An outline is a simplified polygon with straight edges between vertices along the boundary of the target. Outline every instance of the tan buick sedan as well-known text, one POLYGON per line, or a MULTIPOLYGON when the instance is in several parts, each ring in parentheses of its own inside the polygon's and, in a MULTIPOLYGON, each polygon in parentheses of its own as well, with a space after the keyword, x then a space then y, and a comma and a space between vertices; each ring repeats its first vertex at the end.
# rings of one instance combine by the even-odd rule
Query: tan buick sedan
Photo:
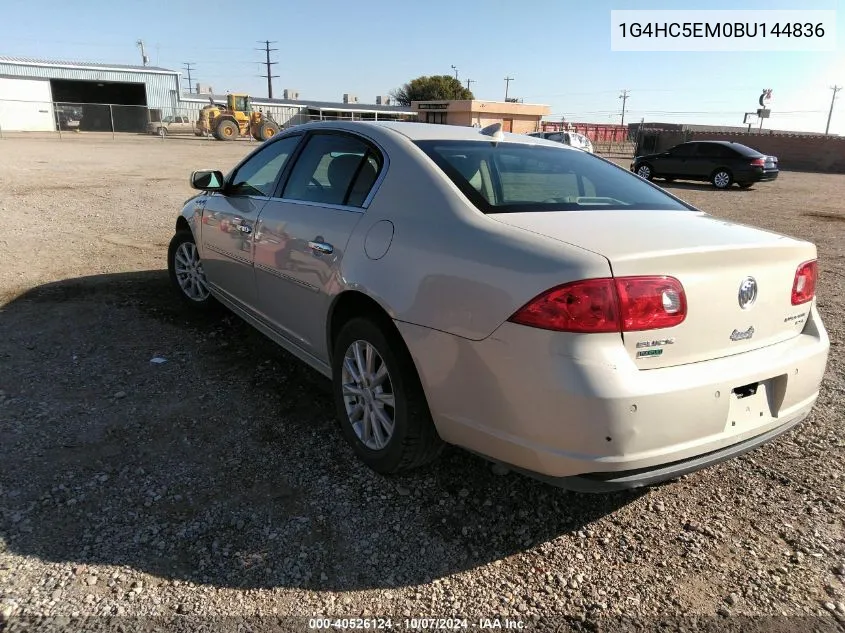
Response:
POLYGON ((301 360, 331 378, 341 431, 361 460, 380 473, 398 473, 433 460, 444 443, 455 444, 557 485, 588 492, 638 487, 669 479, 738 455, 794 427, 808 415, 816 400, 830 346, 816 306, 817 254, 814 244, 708 216, 645 180, 597 156, 550 141, 503 133, 499 124, 483 129, 413 123, 324 122, 288 129, 261 145, 225 176, 219 171, 194 171, 191 184, 201 192, 183 206, 169 250, 169 274, 182 299, 198 309, 220 302, 301 360))

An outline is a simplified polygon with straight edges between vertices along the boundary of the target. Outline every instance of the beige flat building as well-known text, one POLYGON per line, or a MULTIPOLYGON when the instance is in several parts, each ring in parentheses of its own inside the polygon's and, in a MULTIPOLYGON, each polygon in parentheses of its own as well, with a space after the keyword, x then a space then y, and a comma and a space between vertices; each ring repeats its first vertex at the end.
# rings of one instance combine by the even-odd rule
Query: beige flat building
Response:
POLYGON ((550 114, 551 109, 549 105, 473 100, 455 100, 453 101, 412 101, 411 108, 418 112, 418 120, 422 122, 454 125, 483 127, 498 122, 502 122, 504 131, 518 133, 528 133, 540 130, 540 120, 550 114))

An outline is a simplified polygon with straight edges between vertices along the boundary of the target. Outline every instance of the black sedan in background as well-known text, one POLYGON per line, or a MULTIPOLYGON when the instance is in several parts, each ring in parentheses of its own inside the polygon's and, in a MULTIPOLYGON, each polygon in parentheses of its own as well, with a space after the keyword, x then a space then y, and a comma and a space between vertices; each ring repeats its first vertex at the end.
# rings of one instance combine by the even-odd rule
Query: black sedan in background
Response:
POLYGON ((644 179, 662 178, 668 181, 679 179, 686 180, 709 181, 718 189, 725 189, 736 183, 743 188, 747 188, 760 181, 774 180, 778 175, 778 161, 776 157, 765 155, 754 149, 740 143, 725 141, 696 141, 679 144, 665 152, 635 157, 630 169, 644 179))

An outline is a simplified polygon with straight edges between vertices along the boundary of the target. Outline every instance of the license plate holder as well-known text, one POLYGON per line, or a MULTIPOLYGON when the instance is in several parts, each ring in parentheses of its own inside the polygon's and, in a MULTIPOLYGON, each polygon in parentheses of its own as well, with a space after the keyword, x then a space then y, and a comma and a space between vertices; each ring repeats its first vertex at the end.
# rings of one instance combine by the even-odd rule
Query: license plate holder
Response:
POLYGON ((726 424, 726 430, 738 432, 756 427, 771 421, 775 417, 772 407, 772 386, 773 381, 771 379, 738 386, 731 390, 728 417, 726 424))

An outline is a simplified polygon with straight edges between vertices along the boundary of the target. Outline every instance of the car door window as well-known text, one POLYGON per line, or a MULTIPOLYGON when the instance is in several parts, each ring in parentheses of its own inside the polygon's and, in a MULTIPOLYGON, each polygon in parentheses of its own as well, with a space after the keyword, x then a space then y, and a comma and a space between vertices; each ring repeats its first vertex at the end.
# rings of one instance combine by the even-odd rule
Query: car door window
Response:
POLYGON ((696 155, 703 158, 720 158, 724 157, 723 148, 722 146, 714 144, 700 144, 696 155))
POLYGON ((673 157, 682 158, 687 158, 692 157, 695 153, 696 148, 694 144, 690 143, 690 144, 679 145, 671 150, 670 153, 673 157))
POLYGON ((275 189, 276 180, 302 137, 298 135, 278 140, 269 144, 239 167, 230 179, 227 187, 226 194, 232 196, 272 196, 275 189))
POLYGON ((286 199, 327 204, 362 207, 382 168, 381 154, 362 140, 349 136, 334 134, 315 134, 310 139, 296 161, 282 195, 286 199))

